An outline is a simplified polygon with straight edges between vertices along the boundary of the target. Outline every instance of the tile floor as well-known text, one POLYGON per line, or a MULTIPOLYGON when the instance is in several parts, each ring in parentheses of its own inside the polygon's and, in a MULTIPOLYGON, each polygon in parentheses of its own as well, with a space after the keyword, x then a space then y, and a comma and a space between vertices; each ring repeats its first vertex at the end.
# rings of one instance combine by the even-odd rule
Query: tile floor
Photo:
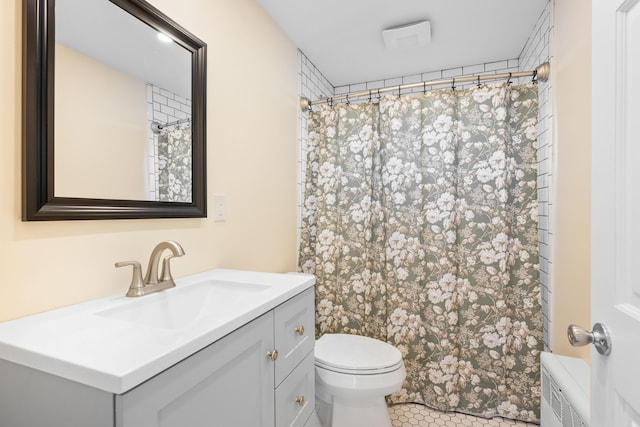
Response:
MULTIPOLYGON (((487 419, 456 413, 446 413, 434 410, 418 404, 400 404, 389 407, 389 413, 393 427, 502 427, 537 427, 537 425, 513 420, 499 418, 487 419)), ((321 427, 314 412, 311 419, 307 422, 306 427, 321 427)))
POLYGON ((393 427, 410 427, 414 426, 423 427, 439 426, 446 427, 506 427, 510 426, 529 427, 535 427, 536 425, 520 421, 498 418, 486 419, 458 413, 451 412, 447 413, 434 410, 419 404, 401 404, 389 407, 389 413, 393 427))

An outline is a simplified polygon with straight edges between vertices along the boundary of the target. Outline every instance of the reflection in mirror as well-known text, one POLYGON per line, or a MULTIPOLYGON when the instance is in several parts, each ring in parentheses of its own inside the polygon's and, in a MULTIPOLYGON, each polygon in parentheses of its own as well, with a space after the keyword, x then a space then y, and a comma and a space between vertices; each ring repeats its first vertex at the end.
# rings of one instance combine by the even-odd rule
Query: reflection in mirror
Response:
POLYGON ((192 190, 191 73, 191 53, 165 34, 156 30, 109 1, 101 0, 55 0, 55 25, 55 196, 129 200, 142 200, 190 203, 192 190))
POLYGON ((206 44, 144 0, 22 0, 23 8, 23 196, 22 219, 26 221, 49 220, 206 217, 206 44), (158 39, 159 33, 164 34, 164 43, 158 39))

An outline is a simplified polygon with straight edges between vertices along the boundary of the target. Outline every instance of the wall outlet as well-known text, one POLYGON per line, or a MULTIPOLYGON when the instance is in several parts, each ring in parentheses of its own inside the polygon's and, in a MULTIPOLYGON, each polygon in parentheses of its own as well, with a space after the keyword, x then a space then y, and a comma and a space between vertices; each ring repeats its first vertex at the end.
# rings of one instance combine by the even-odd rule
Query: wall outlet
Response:
POLYGON ((222 194, 215 194, 213 198, 213 217, 214 221, 225 221, 227 212, 226 211, 226 195, 222 194))

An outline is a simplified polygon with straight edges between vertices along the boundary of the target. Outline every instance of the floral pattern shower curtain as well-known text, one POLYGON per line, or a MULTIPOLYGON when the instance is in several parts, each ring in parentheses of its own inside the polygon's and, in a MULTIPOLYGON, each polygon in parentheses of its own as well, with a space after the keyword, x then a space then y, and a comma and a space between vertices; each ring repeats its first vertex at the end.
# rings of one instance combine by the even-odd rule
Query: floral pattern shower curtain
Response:
POLYGON ((158 159, 159 181, 158 188, 160 201, 183 202, 190 203, 192 200, 192 147, 191 138, 192 132, 190 124, 182 124, 178 126, 173 126, 162 131, 158 138, 158 159))
POLYGON ((326 106, 309 113, 309 144, 300 253, 300 270, 316 275, 317 336, 330 332, 366 335, 389 342, 401 350, 408 376, 401 392, 391 397, 394 402, 420 402, 439 409, 533 421, 539 420, 539 355, 542 344, 542 323, 539 286, 537 226, 537 87, 534 83, 514 88, 506 83, 463 90, 442 89, 415 96, 387 96, 378 103, 326 106))

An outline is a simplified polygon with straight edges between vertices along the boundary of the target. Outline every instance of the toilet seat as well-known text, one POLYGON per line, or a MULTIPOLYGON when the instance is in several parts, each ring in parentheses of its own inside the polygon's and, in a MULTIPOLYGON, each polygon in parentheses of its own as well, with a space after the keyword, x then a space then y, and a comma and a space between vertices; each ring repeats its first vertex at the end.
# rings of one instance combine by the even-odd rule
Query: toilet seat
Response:
POLYGON ((378 340, 363 336, 343 334, 326 334, 316 341, 315 352, 315 363, 316 367, 339 373, 354 375, 373 375, 391 372, 400 369, 403 365, 402 357, 400 351, 392 345, 378 340))

